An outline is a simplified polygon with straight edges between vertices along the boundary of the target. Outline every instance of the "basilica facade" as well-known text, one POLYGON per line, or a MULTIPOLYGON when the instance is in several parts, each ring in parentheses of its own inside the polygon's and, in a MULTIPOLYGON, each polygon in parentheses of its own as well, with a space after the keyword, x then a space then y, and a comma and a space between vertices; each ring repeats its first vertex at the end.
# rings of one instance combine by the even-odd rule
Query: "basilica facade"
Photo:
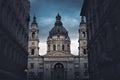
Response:
POLYGON ((28 80, 80 80, 80 69, 81 71, 80 62, 80 55, 75 55, 71 54, 70 46, 71 42, 70 38, 68 34, 68 32, 63 25, 61 20, 61 16, 58 14, 57 13, 56 20, 56 21, 53 28, 50 30, 49 35, 47 39, 47 54, 43 56, 40 56, 39 53, 39 45, 38 47, 39 42, 39 38, 38 33, 39 35, 39 29, 36 21, 36 17, 34 17, 29 34, 29 40, 28 53, 29 51, 28 60, 28 80))

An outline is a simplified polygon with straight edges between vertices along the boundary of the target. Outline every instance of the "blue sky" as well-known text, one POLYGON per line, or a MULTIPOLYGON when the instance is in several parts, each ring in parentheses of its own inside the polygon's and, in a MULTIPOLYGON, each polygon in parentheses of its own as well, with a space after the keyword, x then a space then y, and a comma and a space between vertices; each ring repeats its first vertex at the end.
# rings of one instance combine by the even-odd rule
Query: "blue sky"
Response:
POLYGON ((40 54, 45 54, 46 52, 47 45, 46 44, 47 39, 49 32, 53 27, 55 22, 55 18, 58 12, 61 15, 62 19, 63 25, 67 30, 69 33, 69 34, 71 41, 71 51, 73 54, 77 54, 78 52, 78 32, 80 21, 80 13, 82 5, 83 0, 30 0, 31 6, 31 14, 30 12, 31 21, 33 20, 33 16, 36 15, 40 33, 39 32, 40 42, 40 54))

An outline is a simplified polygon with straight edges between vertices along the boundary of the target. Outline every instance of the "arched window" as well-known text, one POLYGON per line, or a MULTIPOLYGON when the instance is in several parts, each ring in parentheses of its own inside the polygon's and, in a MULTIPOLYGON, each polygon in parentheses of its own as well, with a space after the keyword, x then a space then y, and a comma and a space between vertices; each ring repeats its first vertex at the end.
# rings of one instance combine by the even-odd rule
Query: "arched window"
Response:
POLYGON ((64 68, 63 64, 59 63, 55 63, 57 64, 54 66, 54 69, 64 69, 64 68))
POLYGON ((62 45, 62 49, 64 52, 64 45, 62 45))
POLYGON ((48 52, 50 49, 50 45, 48 43, 48 52))
POLYGON ((34 55, 34 49, 31 50, 31 55, 34 55))
POLYGON ((60 51, 60 45, 57 45, 57 50, 60 51))
POLYGON ((68 43, 67 47, 69 51, 70 48, 70 45, 68 43))
POLYGON ((32 37, 34 40, 35 36, 35 32, 32 32, 32 37))
POLYGON ((53 45, 53 49, 55 52, 56 48, 56 47, 57 46, 53 45))
POLYGON ((83 49, 83 53, 86 55, 87 54, 87 50, 85 49, 83 49))
POLYGON ((82 32, 84 39, 86 36, 85 32, 82 32))

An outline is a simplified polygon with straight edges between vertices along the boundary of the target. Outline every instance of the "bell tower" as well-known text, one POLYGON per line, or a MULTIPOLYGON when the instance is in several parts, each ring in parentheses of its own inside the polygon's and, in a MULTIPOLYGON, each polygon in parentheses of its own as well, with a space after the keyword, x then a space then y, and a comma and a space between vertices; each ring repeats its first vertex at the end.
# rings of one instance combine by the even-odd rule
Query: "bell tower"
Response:
POLYGON ((79 53, 80 57, 85 56, 87 56, 87 37, 86 24, 84 20, 84 19, 83 15, 81 18, 81 22, 79 28, 79 42, 78 40, 79 44, 79 53))
POLYGON ((38 56, 39 54, 39 32, 38 25, 36 21, 36 17, 34 15, 33 21, 31 25, 31 27, 29 33, 29 43, 28 47, 29 49, 28 48, 29 56, 38 56))
POLYGON ((83 16, 81 18, 81 22, 79 28, 79 42, 78 40, 79 44, 79 50, 80 64, 80 72, 81 76, 80 74, 80 80, 88 80, 89 77, 88 72, 88 60, 87 47, 87 34, 86 23, 83 16))

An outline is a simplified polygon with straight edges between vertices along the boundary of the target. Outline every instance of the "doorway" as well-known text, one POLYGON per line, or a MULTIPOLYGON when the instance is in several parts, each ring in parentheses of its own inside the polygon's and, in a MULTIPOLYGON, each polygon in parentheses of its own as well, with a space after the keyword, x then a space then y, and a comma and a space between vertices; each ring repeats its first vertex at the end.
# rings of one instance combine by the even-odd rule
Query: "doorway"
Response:
POLYGON ((65 74, 64 65, 60 63, 56 63, 54 67, 52 78, 54 78, 51 80, 65 80, 65 74))

